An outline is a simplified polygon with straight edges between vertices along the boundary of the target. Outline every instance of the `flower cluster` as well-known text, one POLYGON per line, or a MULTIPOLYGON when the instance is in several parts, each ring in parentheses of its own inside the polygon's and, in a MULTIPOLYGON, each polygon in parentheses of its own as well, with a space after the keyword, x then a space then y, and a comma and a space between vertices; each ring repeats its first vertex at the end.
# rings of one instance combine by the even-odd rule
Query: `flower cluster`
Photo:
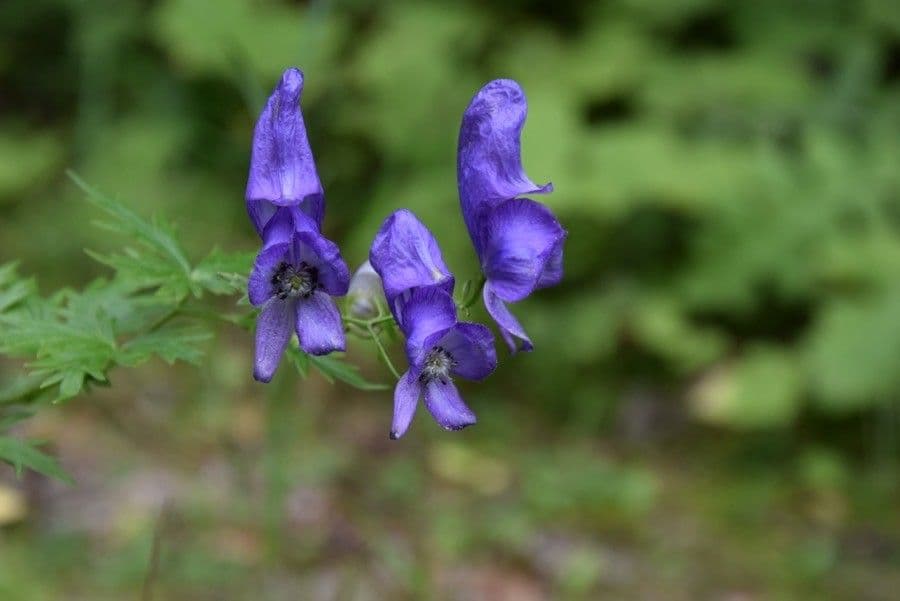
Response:
MULTIPOLYGON (((446 265, 435 237, 410 210, 400 209, 387 218, 374 239, 368 259, 351 279, 337 246, 320 234, 326 204, 299 106, 304 77, 298 69, 288 69, 273 92, 256 125, 246 198, 248 213, 263 242, 248 283, 249 299, 260 310, 256 336, 255 378, 268 382, 295 330, 302 350, 313 355, 345 350, 345 333, 340 313, 332 297, 350 294, 348 308, 354 316, 373 320, 365 323, 374 336, 373 323, 392 319, 406 338, 405 350, 409 366, 396 383, 391 438, 400 438, 408 429, 421 396, 436 421, 445 429, 458 430, 476 422, 475 415, 462 399, 452 379, 482 380, 495 370, 497 361, 493 336, 485 325, 459 321, 454 296, 455 278, 446 265), (382 299, 391 313, 386 319, 381 316, 382 299)), ((530 339, 506 306, 561 281, 565 231, 548 208, 522 195, 551 192, 552 184, 537 186, 525 175, 520 158, 520 136, 528 107, 520 86, 512 80, 494 80, 478 91, 465 111, 460 132, 457 171, 461 211, 481 265, 484 303, 512 352, 534 349, 530 339)))

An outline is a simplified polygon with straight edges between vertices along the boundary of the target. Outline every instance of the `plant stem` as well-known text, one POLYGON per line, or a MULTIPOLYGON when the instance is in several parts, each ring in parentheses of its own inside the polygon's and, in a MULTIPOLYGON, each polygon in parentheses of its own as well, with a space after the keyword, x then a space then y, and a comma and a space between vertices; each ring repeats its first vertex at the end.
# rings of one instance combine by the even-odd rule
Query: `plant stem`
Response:
POLYGON ((393 316, 389 315, 381 315, 369 320, 360 319, 347 316, 343 316, 343 320, 347 323, 363 327, 378 325, 383 323, 390 322, 394 320, 393 316))
POLYGON ((368 324, 367 329, 378 349, 382 359, 396 379, 400 380, 400 374, 394 366, 377 332, 372 324, 368 324))

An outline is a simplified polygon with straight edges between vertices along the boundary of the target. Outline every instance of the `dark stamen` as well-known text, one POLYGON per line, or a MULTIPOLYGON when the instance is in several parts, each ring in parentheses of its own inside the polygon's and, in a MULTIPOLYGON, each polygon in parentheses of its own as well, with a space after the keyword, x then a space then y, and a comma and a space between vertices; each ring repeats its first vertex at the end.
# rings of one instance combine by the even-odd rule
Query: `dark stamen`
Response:
POLYGON ((446 385, 450 380, 450 372, 456 363, 452 356, 447 350, 440 346, 436 346, 430 350, 426 356, 420 376, 420 381, 426 383, 438 381, 446 385))
POLYGON ((296 267, 286 262, 281 262, 273 274, 271 282, 279 299, 284 299, 291 297, 307 298, 318 288, 318 273, 316 268, 303 263, 296 267))

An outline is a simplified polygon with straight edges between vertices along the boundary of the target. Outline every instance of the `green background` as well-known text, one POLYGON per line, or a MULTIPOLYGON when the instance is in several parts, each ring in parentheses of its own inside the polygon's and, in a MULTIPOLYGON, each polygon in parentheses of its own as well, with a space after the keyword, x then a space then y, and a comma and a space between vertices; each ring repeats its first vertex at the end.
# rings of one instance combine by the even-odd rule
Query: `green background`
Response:
MULTIPOLYGON (((31 474, 21 481, 0 465, 0 492, 23 500, 26 514, 0 527, 0 599, 136 599, 143 587, 157 599, 647 599, 892 598, 900 584, 899 452, 900 442, 900 5, 890 0, 792 2, 683 0, 424 2, 201 0, 6 0, 0 9, 0 262, 21 259, 20 271, 37 276, 44 294, 108 273, 82 251, 122 245, 90 224, 97 215, 63 173, 67 167, 138 212, 173 220, 194 257, 211 249, 251 250, 257 243, 242 204, 252 128, 258 110, 285 66, 298 65, 307 75, 302 107, 328 202, 325 229, 353 268, 363 261, 377 226, 394 208, 409 207, 434 231, 459 282, 477 277, 477 265, 456 204, 455 154, 460 116, 472 94, 489 79, 506 76, 521 82, 530 103, 522 154, 532 180, 553 182, 557 191, 543 198, 568 229, 564 283, 513 307, 535 342, 535 353, 510 358, 500 347, 501 366, 487 383, 461 386, 480 423, 460 433, 442 433, 423 410, 402 442, 388 441, 391 393, 363 393, 313 377, 302 382, 286 365, 268 389, 251 381, 251 340, 243 331, 223 327, 200 369, 160 364, 112 374, 113 386, 42 411, 26 433, 46 440, 78 483, 71 487, 31 474)), ((371 380, 390 380, 369 347, 359 344, 348 355, 371 380)), ((20 366, 4 362, 0 377, 11 377, 20 366)))

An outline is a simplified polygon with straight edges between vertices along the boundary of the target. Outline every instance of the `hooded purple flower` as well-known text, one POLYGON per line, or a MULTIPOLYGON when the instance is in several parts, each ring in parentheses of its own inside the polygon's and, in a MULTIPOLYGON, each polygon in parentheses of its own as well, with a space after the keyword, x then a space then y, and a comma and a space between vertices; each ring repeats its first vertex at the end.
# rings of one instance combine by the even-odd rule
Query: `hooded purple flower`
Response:
POLYGON ((337 246, 319 233, 317 222, 296 207, 281 207, 276 210, 263 231, 264 246, 257 257, 248 282, 249 298, 252 304, 261 308, 256 331, 256 350, 254 378, 267 383, 272 378, 293 332, 296 331, 301 348, 307 353, 316 355, 345 350, 345 336, 340 313, 331 297, 347 294, 350 274, 337 246))
POLYGON ((266 225, 279 206, 298 206, 320 226, 324 215, 324 193, 317 172, 300 107, 300 101, 304 80, 302 72, 296 68, 289 68, 284 72, 280 81, 273 91, 256 124, 246 194, 247 211, 258 233, 262 236, 266 225))
POLYGON ((517 351, 516 339, 521 340, 521 350, 532 350, 533 346, 521 325, 504 304, 522 300, 536 290, 558 284, 562 277, 562 254, 566 233, 550 210, 539 203, 518 196, 552 191, 552 184, 537 185, 528 178, 521 164, 520 136, 527 112, 527 103, 521 87, 513 80, 495 80, 485 85, 474 97, 464 113, 459 138, 457 170, 461 209, 486 279, 483 295, 486 308, 496 322, 511 351, 517 351))
POLYGON ((407 339, 406 347, 409 369, 400 379, 395 389, 395 403, 391 439, 400 438, 409 427, 420 397, 424 394, 426 405, 437 422, 445 429, 458 430, 476 422, 475 415, 463 402, 452 380, 452 375, 472 380, 484 379, 495 369, 497 362, 493 337, 488 328, 478 324, 458 322, 453 297, 454 279, 443 260, 439 246, 431 233, 411 211, 403 209, 397 211, 387 218, 376 236, 370 252, 370 263, 381 278, 388 303, 396 320, 407 339))
POLYGON ((493 337, 489 329, 482 325, 457 321, 455 304, 449 293, 441 286, 431 285, 415 288, 405 292, 398 298, 397 306, 398 320, 407 339, 406 352, 410 367, 397 383, 394 394, 394 412, 390 437, 396 440, 405 434, 412 420, 420 397, 424 395, 426 407, 440 426, 448 430, 458 430, 476 423, 476 416, 462 399, 452 379, 455 375, 470 380, 485 379, 496 367, 497 362, 493 337))
POLYGON ((375 237, 370 252, 370 262, 375 271, 381 276, 386 299, 393 314, 397 317, 395 304, 397 297, 405 291, 421 286, 436 285, 452 295, 455 280, 443 260, 440 249, 433 235, 412 212, 406 209, 402 209, 395 212, 386 219, 375 237))

